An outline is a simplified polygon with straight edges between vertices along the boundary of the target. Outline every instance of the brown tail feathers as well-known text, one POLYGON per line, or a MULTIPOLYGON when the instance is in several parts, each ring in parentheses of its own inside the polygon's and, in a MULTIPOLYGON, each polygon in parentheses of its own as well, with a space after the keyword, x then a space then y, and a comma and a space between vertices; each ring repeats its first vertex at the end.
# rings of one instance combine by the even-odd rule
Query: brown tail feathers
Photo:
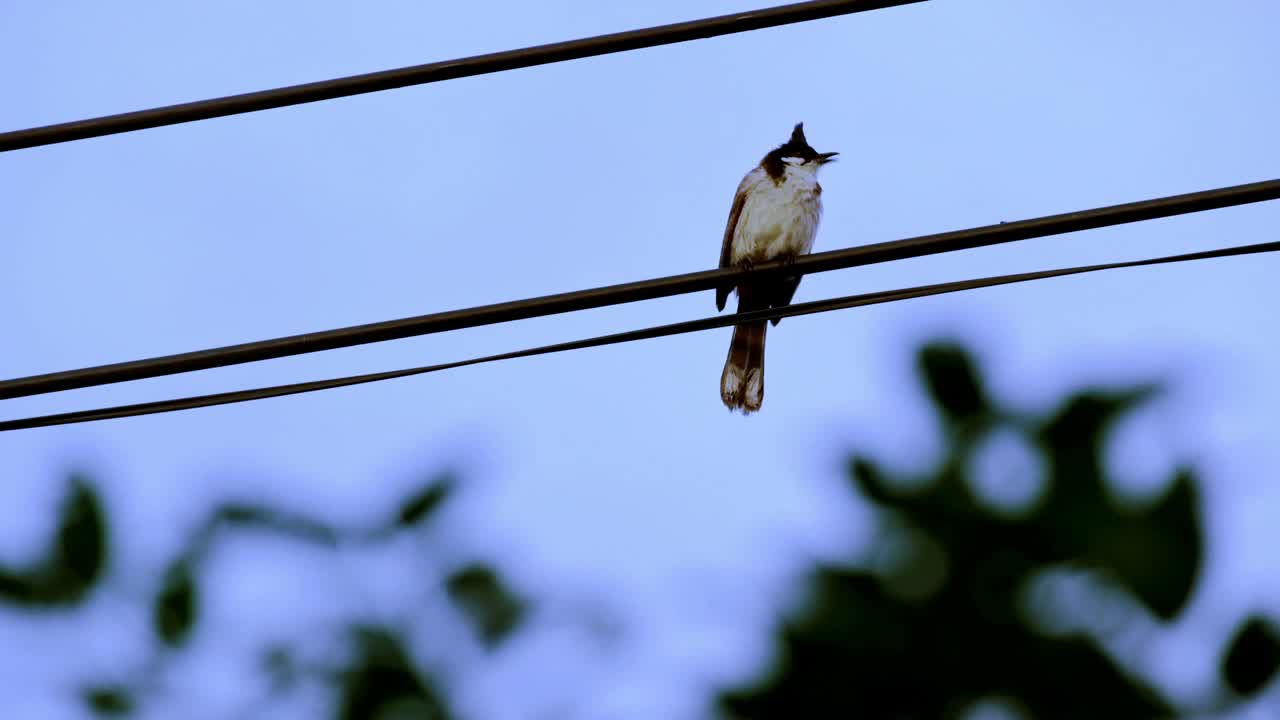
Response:
POLYGON ((739 409, 746 414, 759 410, 763 399, 764 355, 767 324, 764 320, 736 325, 721 379, 721 395, 723 403, 731 410, 739 409))

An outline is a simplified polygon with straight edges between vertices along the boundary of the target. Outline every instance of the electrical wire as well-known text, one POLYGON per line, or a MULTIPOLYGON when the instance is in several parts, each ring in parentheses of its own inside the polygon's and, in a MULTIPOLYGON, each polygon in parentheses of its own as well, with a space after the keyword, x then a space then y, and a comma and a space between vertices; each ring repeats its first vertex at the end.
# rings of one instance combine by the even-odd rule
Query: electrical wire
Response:
POLYGON ((653 27, 431 63, 125 113, 0 133, 0 152, 16 150, 265 110, 412 86, 732 34, 926 1, 922 0, 816 0, 653 27))
POLYGON ((797 258, 792 265, 776 262, 757 265, 753 270, 727 269, 704 271, 311 333, 152 358, 0 381, 0 400, 110 384, 309 353, 676 295, 738 284, 745 279, 822 272, 1010 242, 1276 199, 1280 197, 1280 179, 1049 216, 812 254, 797 258))
POLYGON ((0 422, 0 432, 154 414, 258 400, 395 379, 486 363, 703 331, 753 321, 812 314, 995 286, 1108 270, 1185 262, 1280 251, 1280 241, 1139 260, 1080 266, 952 282, 847 296, 768 309, 699 319, 440 364, 376 373, 168 400, 33 417, 0 422))

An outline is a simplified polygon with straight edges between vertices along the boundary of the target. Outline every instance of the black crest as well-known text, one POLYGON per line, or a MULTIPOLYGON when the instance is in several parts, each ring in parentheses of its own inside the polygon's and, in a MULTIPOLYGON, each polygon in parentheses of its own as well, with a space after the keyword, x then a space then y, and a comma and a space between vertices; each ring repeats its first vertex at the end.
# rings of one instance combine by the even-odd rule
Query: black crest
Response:
POLYGON ((795 126, 789 139, 788 144, 798 146, 809 147, 803 131, 803 123, 801 122, 795 126))
POLYGON ((782 158, 787 157, 798 157, 807 161, 817 156, 817 152, 808 144, 803 131, 803 122, 796 124, 788 141, 768 153, 761 162, 761 166, 765 168, 769 175, 776 180, 782 177, 785 165, 782 158))

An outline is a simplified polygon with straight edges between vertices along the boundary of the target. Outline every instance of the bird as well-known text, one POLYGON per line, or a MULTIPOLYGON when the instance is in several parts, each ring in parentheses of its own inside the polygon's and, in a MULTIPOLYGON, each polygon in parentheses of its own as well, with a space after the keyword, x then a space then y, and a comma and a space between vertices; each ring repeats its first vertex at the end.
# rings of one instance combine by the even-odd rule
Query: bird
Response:
MULTIPOLYGON (((821 189, 817 179, 818 170, 838 156, 837 152, 818 153, 807 142, 801 122, 794 126, 789 140, 766 154, 755 168, 744 176, 736 191, 723 238, 719 267, 751 269, 756 264, 772 261, 794 262, 796 257, 809 253, 813 246, 822 212, 821 189)), ((760 410, 763 400, 766 320, 736 324, 721 378, 721 400, 730 411, 739 410, 745 415, 760 410)), ((736 290, 739 313, 785 306, 791 302, 801 279, 798 275, 747 281, 737 285, 719 286, 716 290, 717 310, 723 311, 730 294, 736 290)))

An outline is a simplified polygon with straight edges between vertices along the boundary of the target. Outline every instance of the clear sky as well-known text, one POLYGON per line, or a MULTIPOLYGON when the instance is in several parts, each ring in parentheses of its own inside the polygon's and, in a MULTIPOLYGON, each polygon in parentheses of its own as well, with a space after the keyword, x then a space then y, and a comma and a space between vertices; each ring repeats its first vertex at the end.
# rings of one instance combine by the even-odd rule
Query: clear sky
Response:
MULTIPOLYGON (((826 211, 816 248, 831 249, 1280 176, 1279 5, 1271 0, 1078 0, 1063 3, 940 0, 777 29, 0 155, 0 378, 158 355, 713 267, 735 183, 800 120, 815 148, 842 152, 824 174, 826 211)), ((1175 392, 1128 424, 1108 461, 1133 488, 1151 488, 1175 462, 1193 461, 1206 472, 1210 515, 1209 587, 1169 647, 1220 643, 1214 618, 1280 602, 1274 519, 1279 511, 1275 308, 1280 257, 1258 256, 1077 277, 789 320, 770 333, 765 409, 749 419, 725 412, 716 390, 729 330, 490 365, 339 391, 175 414, 0 435, 0 555, 18 559, 44 537, 67 468, 100 470, 122 545, 116 568, 144 582, 211 502, 250 493, 349 522, 382 510, 429 468, 457 463, 476 483, 463 523, 474 547, 508 561, 532 592, 608 595, 630 624, 623 651, 601 663, 547 639, 526 641, 473 681, 468 698, 487 717, 522 717, 485 691, 544 683, 545 702, 587 691, 596 717, 698 717, 707 683, 745 677, 764 659, 764 630, 801 561, 865 539, 867 516, 836 490, 844 450, 863 447, 901 466, 927 465, 934 431, 907 362, 917 341, 945 332, 975 344, 1002 397, 1033 409, 1084 383, 1168 378, 1175 392), (538 664, 548 653, 591 671, 583 687, 538 664)), ((0 4, 0 131, 730 12, 766 4, 711 0, 488 2, 68 2, 0 4)), ((713 313, 709 293, 171 378, 2 403, 4 418, 428 363, 713 313)), ((960 278, 1275 240, 1280 204, 1267 204, 809 277, 797 300, 960 278)), ((111 664, 132 635, 112 619, 125 601, 106 598, 75 622, 41 624, 0 612, 0 648, 39 637, 42 649, 0 675, 0 697, 24 697, 28 712, 66 711, 65 680, 111 664), (88 636, 96 649, 68 658, 68 647, 88 636)), ((236 651, 205 637, 188 670, 218 718, 217 677, 232 677, 236 651)), ((1214 654, 1154 652, 1149 667, 1166 684, 1204 676, 1214 654)), ((269 560, 243 556, 226 571, 232 597, 250 597, 269 560)), ((302 580, 270 586, 281 608, 308 592, 302 580)))

